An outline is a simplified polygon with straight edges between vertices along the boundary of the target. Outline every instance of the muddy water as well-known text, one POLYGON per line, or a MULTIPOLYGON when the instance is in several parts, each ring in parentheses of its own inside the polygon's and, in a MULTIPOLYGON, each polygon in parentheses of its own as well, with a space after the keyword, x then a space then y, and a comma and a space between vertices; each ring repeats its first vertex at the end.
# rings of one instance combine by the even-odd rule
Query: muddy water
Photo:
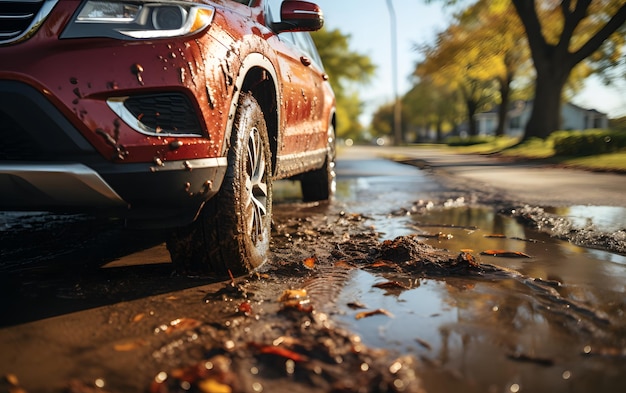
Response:
MULTIPOLYGON (((406 173, 413 189, 397 191, 394 187, 402 179, 344 178, 337 187, 352 207, 364 199, 369 202, 360 213, 370 217, 371 223, 381 234, 381 240, 416 234, 421 241, 455 255, 462 251, 471 253, 479 263, 494 265, 515 274, 501 277, 439 277, 354 270, 337 295, 336 317, 339 322, 361 336, 366 345, 412 355, 421 360, 425 372, 421 373, 426 391, 503 392, 618 392, 626 386, 626 256, 576 246, 530 229, 511 218, 498 213, 494 207, 477 206, 471 202, 471 195, 452 197, 442 202, 430 202, 428 198, 436 188, 425 176, 406 173), (385 310, 381 314, 360 319, 362 310, 385 310), (383 289, 375 285, 390 282, 401 283, 399 287, 383 289), (387 211, 392 201, 399 210, 387 211)), ((573 206, 568 208, 546 208, 547 212, 562 215, 579 227, 587 226, 612 231, 624 229, 624 208, 573 206)))
MULTIPOLYGON (((338 391, 391 392, 621 392, 626 384, 625 256, 574 246, 527 228, 467 190, 442 188, 433 177, 410 167, 379 159, 340 160, 337 198, 330 204, 302 204, 297 184, 286 182, 275 186, 273 259, 260 274, 228 282, 174 275, 162 240, 144 234, 145 239, 95 225, 91 231, 69 219, 48 231, 49 217, 0 221, 7 237, 0 247, 16 274, 0 277, 0 306, 0 325, 0 376, 15 375, 29 392, 91 391, 142 392, 162 375, 170 376, 158 391, 198 391, 177 379, 188 366, 231 363, 223 373, 233 382, 220 391, 247 392, 334 392, 338 391), (410 234, 456 258, 462 249, 477 260, 472 269, 431 271, 398 261, 375 268, 385 241, 410 234), (307 290, 305 302, 288 307, 279 300, 289 290, 307 290), (525 253, 511 257, 480 255, 489 249, 525 253), (68 380, 80 382, 77 389, 66 389, 68 380)), ((548 210, 575 219, 577 224, 619 228, 621 209, 603 215, 600 208, 573 207, 548 210)), ((425 259, 430 250, 417 248, 412 256, 425 259)))

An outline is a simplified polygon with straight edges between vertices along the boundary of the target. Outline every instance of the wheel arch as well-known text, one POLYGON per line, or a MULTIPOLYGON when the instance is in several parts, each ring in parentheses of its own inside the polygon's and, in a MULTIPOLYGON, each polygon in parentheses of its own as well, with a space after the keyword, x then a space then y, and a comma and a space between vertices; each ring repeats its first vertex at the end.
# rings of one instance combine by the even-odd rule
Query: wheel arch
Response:
POLYGON ((259 53, 251 53, 247 55, 243 61, 235 82, 235 90, 229 110, 228 121, 224 136, 225 137, 223 154, 225 155, 230 145, 230 139, 240 94, 247 92, 251 93, 261 107, 266 121, 271 154, 272 166, 272 173, 275 173, 276 168, 278 147, 280 146, 280 135, 279 130, 280 118, 279 101, 278 94, 279 90, 277 73, 271 61, 265 56, 259 53))

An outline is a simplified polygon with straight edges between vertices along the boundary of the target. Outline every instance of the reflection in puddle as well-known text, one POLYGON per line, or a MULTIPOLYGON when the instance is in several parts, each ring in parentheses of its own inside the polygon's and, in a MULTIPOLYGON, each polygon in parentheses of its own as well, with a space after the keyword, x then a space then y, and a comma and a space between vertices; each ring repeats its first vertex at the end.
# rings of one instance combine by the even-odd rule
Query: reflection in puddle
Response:
POLYGON ((626 230, 626 209, 622 207, 606 206, 594 206, 576 205, 576 206, 552 208, 545 208, 546 212, 555 214, 566 217, 573 222, 575 226, 583 228, 589 226, 593 226, 597 229, 606 232, 612 232, 620 230, 626 230))
POLYGON ((588 391, 592 385, 600 391, 613 391, 626 383, 626 356, 622 350, 626 345, 626 295, 626 256, 579 247, 534 231, 488 208, 457 206, 445 209, 426 209, 424 214, 377 216, 375 222, 384 239, 413 234, 421 235, 421 241, 449 251, 453 256, 468 248, 479 262, 517 271, 527 277, 542 279, 555 284, 554 290, 561 298, 547 299, 545 289, 522 284, 519 280, 452 277, 439 278, 407 277, 401 274, 380 274, 357 270, 339 294, 338 304, 343 307, 338 320, 363 337, 364 344, 415 355, 434 368, 423 376, 428 391, 506 392, 515 391, 542 392, 567 391, 588 391), (582 305, 610 318, 609 322, 588 321, 584 313, 572 312, 569 306, 562 308, 562 299, 582 305), (379 315, 361 319, 355 317, 359 311, 347 306, 356 301, 363 304, 367 310, 384 309, 393 316, 379 315), (481 254, 484 250, 505 250, 526 253, 530 258, 495 257, 481 254), (373 286, 389 280, 401 281, 408 289, 391 293, 373 286), (594 349, 602 353, 612 353, 616 356, 589 356, 594 349))

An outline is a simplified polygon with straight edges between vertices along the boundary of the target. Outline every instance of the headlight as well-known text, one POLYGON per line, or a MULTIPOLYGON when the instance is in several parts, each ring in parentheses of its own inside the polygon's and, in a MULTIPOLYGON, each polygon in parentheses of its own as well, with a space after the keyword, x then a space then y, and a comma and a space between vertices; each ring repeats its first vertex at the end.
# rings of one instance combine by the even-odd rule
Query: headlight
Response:
POLYGON ((61 38, 105 37, 128 40, 133 39, 147 39, 183 36, 195 33, 205 28, 211 23, 215 12, 214 7, 182 1, 107 1, 87 0, 75 15, 62 34, 61 38))

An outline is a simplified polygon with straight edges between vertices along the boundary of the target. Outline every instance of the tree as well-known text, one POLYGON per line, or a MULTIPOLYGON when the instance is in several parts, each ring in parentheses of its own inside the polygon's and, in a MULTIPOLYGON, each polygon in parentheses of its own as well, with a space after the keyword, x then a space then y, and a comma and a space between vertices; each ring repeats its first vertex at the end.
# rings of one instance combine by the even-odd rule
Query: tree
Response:
MULTIPOLYGON (((402 98, 402 141, 419 141, 432 140, 431 131, 436 131, 436 141, 442 141, 444 132, 452 129, 463 116, 463 108, 455 94, 442 87, 435 85, 429 78, 423 78, 414 82, 412 87, 402 98)), ((374 114, 371 125, 374 136, 386 136, 393 137, 395 110, 395 103, 391 102, 379 107, 374 114)))
POLYGON ((439 34, 434 45, 425 45, 420 48, 425 59, 416 68, 415 75, 421 79, 429 79, 436 86, 450 93, 457 92, 465 104, 470 135, 477 135, 477 129, 473 120, 475 113, 485 107, 488 102, 492 101, 495 93, 494 84, 493 63, 489 61, 473 39, 472 32, 459 23, 454 23, 443 32, 439 34))
MULTIPOLYGON (((592 55, 616 32, 623 27, 626 17, 626 3, 622 0, 562 0, 558 2, 542 2, 538 4, 533 0, 511 0, 524 26, 536 72, 535 89, 535 99, 531 115, 525 129, 524 140, 534 137, 545 138, 560 127, 560 110, 563 89, 574 67, 592 55), (559 26, 560 31, 553 35, 551 27, 559 26)), ((618 57, 621 52, 623 45, 613 47, 618 57)))
POLYGON ((374 73, 375 67, 369 57, 349 50, 349 43, 350 35, 345 35, 336 29, 331 31, 322 29, 311 34, 317 47, 325 69, 335 93, 337 105, 337 124, 336 133, 338 137, 347 137, 356 138, 363 130, 358 118, 362 111, 362 105, 358 97, 355 86, 369 81, 374 73))
POLYGON ((454 128, 463 116, 463 105, 459 105, 459 101, 453 92, 436 85, 429 78, 422 78, 414 84, 412 88, 403 96, 403 108, 407 108, 404 123, 418 132, 417 136, 418 140, 431 140, 430 131, 434 129, 436 133, 436 142, 442 142, 444 131, 454 128))
POLYGON ((511 85, 516 77, 521 73, 528 75, 531 68, 530 55, 522 26, 510 3, 500 3, 489 0, 480 0, 460 14, 457 18, 460 24, 471 36, 471 43, 474 47, 467 50, 478 50, 479 56, 476 62, 484 69, 497 84, 499 93, 498 120, 495 133, 498 137, 504 134, 511 95, 511 85))

